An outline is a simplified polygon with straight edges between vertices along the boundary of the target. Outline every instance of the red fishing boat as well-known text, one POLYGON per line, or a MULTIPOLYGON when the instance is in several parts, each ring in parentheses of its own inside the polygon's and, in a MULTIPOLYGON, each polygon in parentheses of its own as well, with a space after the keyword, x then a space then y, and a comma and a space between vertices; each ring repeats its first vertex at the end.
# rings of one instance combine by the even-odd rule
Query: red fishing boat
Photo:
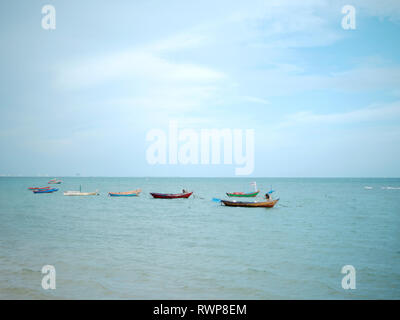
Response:
POLYGON ((27 188, 30 190, 44 190, 52 188, 49 186, 47 187, 33 187, 27 188))
POLYGON ((52 178, 49 182, 48 180, 48 184, 61 184, 62 182, 62 181, 55 178, 53 180, 52 178))
POLYGON ((154 197, 152 198, 167 199, 186 198, 189 198, 192 194, 194 192, 183 192, 185 193, 173 194, 155 193, 149 193, 154 197))

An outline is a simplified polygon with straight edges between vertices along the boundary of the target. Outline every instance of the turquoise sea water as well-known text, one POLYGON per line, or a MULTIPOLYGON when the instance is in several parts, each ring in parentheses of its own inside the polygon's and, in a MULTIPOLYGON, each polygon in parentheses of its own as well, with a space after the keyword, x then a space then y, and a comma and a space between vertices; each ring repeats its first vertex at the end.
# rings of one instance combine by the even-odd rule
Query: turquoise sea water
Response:
POLYGON ((33 194, 27 187, 47 185, 47 178, 0 178, 0 298, 35 299, 59 298, 64 299, 400 299, 400 188, 400 179, 289 179, 285 178, 257 179, 258 188, 265 192, 272 186, 280 200, 275 208, 229 208, 210 200, 214 197, 223 198, 226 191, 250 191, 252 179, 224 178, 60 178, 65 182, 58 186, 60 191, 53 194, 33 194), (166 200, 152 199, 148 192, 179 192, 183 188, 194 191, 194 196, 189 199, 166 200), (56 290, 45 290, 41 288, 42 266, 50 264, 56 268, 56 290), (344 290, 341 285, 343 266, 351 264, 356 268, 356 290, 344 290), (144 190, 139 197, 125 198, 111 198, 106 195, 110 191, 125 191, 137 188, 144 190), (82 197, 65 197, 62 191, 79 189, 80 184, 83 192, 99 190, 100 196, 82 197))

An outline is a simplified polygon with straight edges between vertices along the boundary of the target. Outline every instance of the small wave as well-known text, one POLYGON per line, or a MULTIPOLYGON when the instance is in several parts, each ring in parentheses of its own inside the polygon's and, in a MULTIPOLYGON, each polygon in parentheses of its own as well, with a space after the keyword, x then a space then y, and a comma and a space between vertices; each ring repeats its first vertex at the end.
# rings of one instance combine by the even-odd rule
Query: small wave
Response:
POLYGON ((29 268, 23 268, 19 271, 23 274, 36 274, 41 271, 39 270, 33 270, 29 268))
POLYGON ((365 186, 364 189, 371 190, 369 189, 373 189, 373 187, 367 186, 365 186))
POLYGON ((400 187, 392 187, 388 186, 386 187, 381 187, 381 189, 392 190, 400 190, 400 187))
POLYGON ((264 269, 254 268, 251 267, 244 270, 244 273, 253 274, 269 274, 274 275, 274 273, 268 270, 264 269))

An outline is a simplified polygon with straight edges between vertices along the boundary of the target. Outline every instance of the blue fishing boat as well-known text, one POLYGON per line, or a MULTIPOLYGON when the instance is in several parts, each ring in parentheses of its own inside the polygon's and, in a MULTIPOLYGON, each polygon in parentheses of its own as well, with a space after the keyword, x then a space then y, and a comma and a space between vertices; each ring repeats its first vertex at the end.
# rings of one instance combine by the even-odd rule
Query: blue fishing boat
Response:
POLYGON ((34 190, 33 189, 33 193, 52 193, 57 191, 60 190, 56 188, 52 188, 50 189, 34 190))
POLYGON ((127 197, 138 196, 140 194, 141 190, 142 189, 138 189, 136 190, 124 192, 108 192, 109 196, 116 197, 127 197))

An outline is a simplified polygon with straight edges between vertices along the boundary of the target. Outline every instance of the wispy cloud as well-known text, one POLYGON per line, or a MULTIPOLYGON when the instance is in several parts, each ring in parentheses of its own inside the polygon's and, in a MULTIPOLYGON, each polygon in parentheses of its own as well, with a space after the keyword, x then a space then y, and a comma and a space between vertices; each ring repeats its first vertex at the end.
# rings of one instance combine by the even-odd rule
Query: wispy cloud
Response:
POLYGON ((72 88, 80 88, 103 83, 109 81, 113 81, 123 79, 128 79, 149 80, 157 82, 164 81, 179 82, 197 82, 204 83, 213 82, 222 79, 225 75, 221 72, 202 66, 184 62, 180 63, 169 61, 156 55, 151 52, 135 50, 112 54, 108 56, 91 58, 77 63, 67 64, 59 70, 57 81, 60 86, 72 88))
POLYGON ((377 122, 387 120, 392 120, 400 118, 400 100, 389 104, 379 105, 374 105, 367 108, 360 109, 347 112, 324 114, 318 114, 308 111, 297 112, 292 114, 287 115, 285 120, 278 124, 275 128, 279 129, 296 126, 301 126, 305 125, 310 126, 345 124, 351 124, 372 121, 377 122))
POLYGON ((395 65, 389 66, 358 66, 339 72, 322 73, 317 71, 313 73, 304 71, 294 64, 292 69, 289 64, 284 65, 276 64, 268 68, 253 71, 247 75, 246 80, 250 78, 255 82, 257 86, 262 84, 264 93, 268 96, 278 96, 318 90, 336 90, 342 92, 361 92, 366 90, 375 91, 394 91, 400 87, 400 67, 395 65))
POLYGON ((396 23, 400 22, 400 2, 397 0, 383 0, 379 1, 369 0, 356 0, 352 3, 356 8, 360 8, 362 12, 367 14, 371 16, 375 16, 381 19, 385 19, 386 18, 396 23))
POLYGON ((256 97, 250 96, 243 96, 242 98, 243 100, 248 102, 260 104, 265 105, 271 104, 270 103, 268 100, 256 97))

